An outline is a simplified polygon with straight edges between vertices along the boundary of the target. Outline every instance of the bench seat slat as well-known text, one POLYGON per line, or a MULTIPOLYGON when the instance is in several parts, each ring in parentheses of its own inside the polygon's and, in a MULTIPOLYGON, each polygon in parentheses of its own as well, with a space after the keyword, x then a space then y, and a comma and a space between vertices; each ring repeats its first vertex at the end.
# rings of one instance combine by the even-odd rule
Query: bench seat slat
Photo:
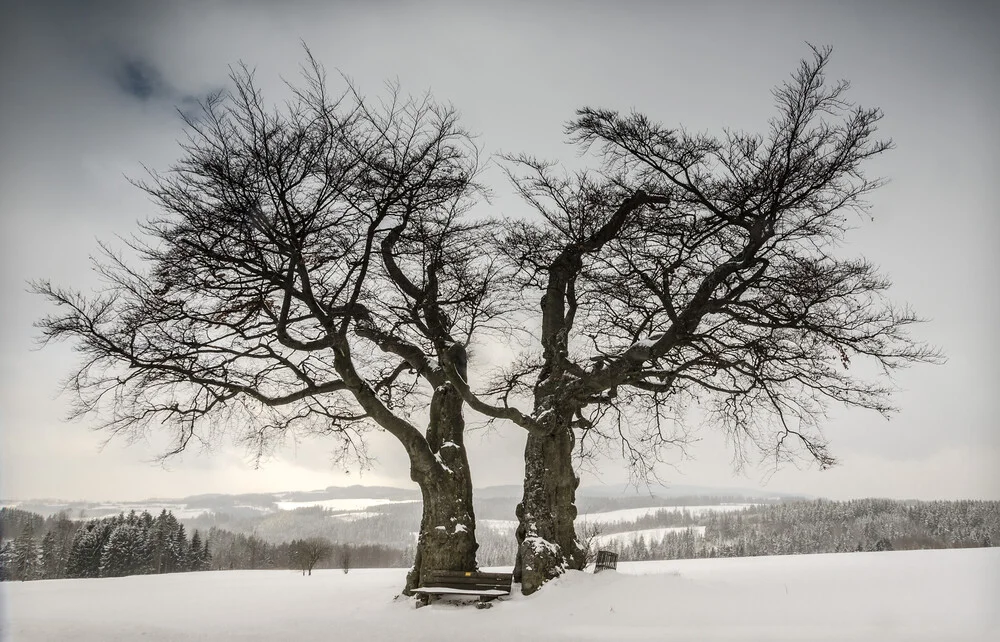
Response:
POLYGON ((429 572, 424 574, 425 578, 433 580, 443 580, 447 581, 460 580, 482 580, 503 582, 511 580, 512 574, 472 573, 467 574, 463 572, 429 572))
POLYGON ((510 592, 512 588, 508 585, 486 584, 459 584, 437 583, 424 583, 421 588, 452 588, 466 590, 500 590, 510 592))
POLYGON ((416 593, 435 594, 479 595, 486 596, 497 596, 497 597, 509 595, 510 591, 495 589, 472 590, 447 587, 423 587, 412 590, 416 593))
POLYGON ((507 585, 511 584, 511 580, 493 580, 477 578, 457 578, 453 579, 435 578, 425 578, 421 585, 442 584, 454 584, 491 585, 507 585))

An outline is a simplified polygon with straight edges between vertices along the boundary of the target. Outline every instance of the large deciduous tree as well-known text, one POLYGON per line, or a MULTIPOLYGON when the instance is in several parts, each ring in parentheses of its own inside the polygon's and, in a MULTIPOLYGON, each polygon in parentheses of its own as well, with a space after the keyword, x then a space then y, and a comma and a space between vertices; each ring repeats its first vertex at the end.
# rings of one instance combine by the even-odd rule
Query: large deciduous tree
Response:
POLYGON ((139 260, 127 260, 109 251, 96 265, 106 284, 90 295, 39 282, 34 287, 59 309, 39 323, 46 340, 72 339, 83 361, 68 383, 78 400, 78 412, 101 417, 103 430, 131 437, 165 426, 173 430, 172 455, 231 430, 258 457, 265 455, 290 431, 335 435, 341 456, 365 460, 364 432, 374 425, 395 437, 409 456, 411 477, 422 489, 423 513, 415 564, 406 588, 415 588, 424 569, 468 570, 476 568, 476 543, 471 481, 464 439, 463 401, 436 358, 423 326, 426 311, 433 311, 438 332, 452 343, 458 376, 465 377, 464 353, 474 336, 504 309, 498 273, 469 252, 486 233, 482 227, 455 222, 477 189, 478 151, 451 108, 425 98, 406 97, 395 86, 379 101, 366 100, 348 81, 343 95, 330 95, 322 68, 310 58, 302 84, 288 87, 290 96, 282 109, 269 108, 251 72, 241 65, 231 73, 233 91, 208 98, 199 114, 186 117, 188 135, 179 163, 136 184, 158 204, 161 215, 146 222, 130 246, 139 260), (409 264, 433 264, 433 282, 407 269, 409 264), (413 416, 426 411, 426 429, 421 431, 413 416))
POLYGON ((889 281, 866 259, 841 257, 838 247, 854 216, 867 210, 865 197, 882 182, 865 174, 866 163, 891 147, 875 135, 881 111, 854 106, 846 100, 847 82, 829 84, 823 76, 831 51, 817 49, 774 93, 778 111, 763 135, 731 131, 715 136, 666 128, 640 114, 585 108, 567 126, 571 140, 600 159, 600 169, 570 174, 528 156, 508 157, 508 172, 521 195, 541 214, 541 222, 510 222, 502 245, 526 286, 540 293, 540 351, 517 360, 490 389, 474 391, 448 358, 443 359, 449 377, 471 406, 493 418, 510 420, 526 429, 524 498, 518 507, 518 552, 515 576, 528 594, 567 568, 581 568, 585 557, 574 529, 577 449, 616 439, 628 461, 642 471, 655 464, 662 447, 683 442, 686 425, 680 411, 691 406, 729 437, 741 460, 756 450, 779 461, 804 456, 824 468, 836 463, 819 428, 830 402, 891 413, 891 371, 914 362, 937 360, 937 354, 907 335, 915 314, 888 301, 889 281), (531 409, 517 409, 519 393, 531 409))

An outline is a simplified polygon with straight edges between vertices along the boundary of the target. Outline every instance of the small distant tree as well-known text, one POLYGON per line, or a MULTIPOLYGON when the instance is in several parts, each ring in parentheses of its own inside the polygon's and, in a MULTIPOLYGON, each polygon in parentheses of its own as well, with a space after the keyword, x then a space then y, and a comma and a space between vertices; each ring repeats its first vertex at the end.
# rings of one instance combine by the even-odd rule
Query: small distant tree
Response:
POLYGON ((352 561, 352 547, 348 544, 342 544, 339 549, 337 555, 340 568, 342 569, 344 574, 348 573, 351 567, 352 561))
POLYGON ((329 558, 334 553, 334 547, 329 540, 319 537, 293 541, 290 548, 291 561, 296 567, 301 569, 304 575, 311 575, 312 570, 319 561, 329 558))
POLYGON ((600 523, 586 521, 577 527, 577 536, 582 548, 584 552, 584 568, 596 562, 597 554, 599 547, 599 538, 603 533, 603 529, 600 523))
POLYGON ((158 517, 153 520, 152 528, 148 533, 147 552, 151 573, 162 573, 171 571, 171 558, 169 554, 172 531, 175 525, 172 514, 170 514, 164 509, 158 517))
POLYGON ((13 542, 12 579, 22 581, 34 579, 37 571, 38 561, 38 548, 34 539, 32 530, 30 526, 26 526, 19 536, 13 542))
POLYGON ((244 568, 255 569, 264 568, 268 557, 268 544, 254 533, 249 536, 239 538, 238 542, 244 545, 242 547, 245 551, 244 559, 240 561, 245 564, 244 568))
POLYGON ((61 511, 52 518, 47 531, 54 535, 55 557, 55 567, 52 571, 51 578, 61 578, 66 577, 68 560, 74 535, 81 525, 69 518, 67 511, 61 511))
POLYGON ((210 542, 207 537, 202 548, 201 557, 201 570, 211 570, 212 555, 210 549, 210 542))
POLYGON ((39 578, 44 579, 53 579, 58 577, 59 569, 59 552, 57 548, 56 536, 53 531, 48 531, 42 539, 40 550, 39 578))
POLYGON ((189 555, 188 554, 188 543, 185 530, 182 524, 177 524, 177 528, 174 532, 170 548, 173 570, 176 571, 184 571, 188 570, 189 555))
POLYGON ((13 579, 12 575, 13 563, 13 547, 12 542, 5 542, 0 548, 0 581, 7 581, 13 579))
POLYGON ((204 553, 199 532, 194 530, 188 550, 187 557, 187 570, 192 571, 198 571, 203 570, 204 559, 203 557, 204 553))
POLYGON ((144 539, 141 529, 136 525, 125 522, 117 525, 111 533, 101 555, 99 574, 103 577, 120 577, 138 573, 143 559, 144 539))

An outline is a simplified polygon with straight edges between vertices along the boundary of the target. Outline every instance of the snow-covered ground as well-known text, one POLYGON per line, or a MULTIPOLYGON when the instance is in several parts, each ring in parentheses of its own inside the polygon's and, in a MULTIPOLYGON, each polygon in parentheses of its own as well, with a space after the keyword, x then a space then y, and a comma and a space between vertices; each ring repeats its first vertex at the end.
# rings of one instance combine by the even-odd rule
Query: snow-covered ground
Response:
POLYGON ((662 512, 671 512, 676 513, 687 511, 693 518, 705 513, 714 512, 730 512, 743 510, 756 504, 721 504, 719 505, 687 506, 655 506, 625 509, 602 512, 580 514, 577 519, 578 522, 605 524, 634 521, 640 518, 662 512))
POLYGON ((332 499, 301 501, 284 501, 276 502, 276 506, 281 510, 294 510, 299 508, 312 507, 321 507, 334 510, 354 511, 363 510, 370 507, 389 504, 404 503, 412 503, 417 500, 404 500, 400 501, 394 500, 370 498, 345 498, 343 499, 332 499))
POLYGON ((1000 637, 1000 548, 622 563, 618 572, 568 574, 532 597, 514 596, 485 611, 444 602, 417 610, 410 599, 393 599, 403 582, 405 570, 316 571, 310 578, 293 571, 229 571, 104 579, 43 581, 0 584, 3 597, 2 639, 15 641, 58 640, 100 641, 125 640, 349 640, 411 642, 422 640, 727 640, 996 641, 1000 637))
POLYGON ((339 513, 334 515, 330 515, 330 519, 349 522, 357 521, 383 515, 384 513, 372 511, 364 511, 362 512, 355 512, 339 513))
POLYGON ((641 536, 646 543, 661 542, 666 534, 671 533, 682 533, 689 530, 699 537, 704 536, 706 527, 702 526, 693 526, 689 527, 666 527, 625 531, 596 536, 594 542, 596 546, 602 547, 612 542, 620 542, 624 544, 629 544, 641 536))
MULTIPOLYGON (((731 504, 688 506, 653 506, 580 514, 577 519, 578 526, 585 523, 596 524, 614 524, 624 522, 632 522, 638 519, 661 512, 671 512, 675 513, 686 511, 694 517, 711 512, 730 512, 742 510, 757 504, 748 503, 744 504, 731 504)), ((517 520, 481 519, 476 523, 497 530, 514 530, 518 524, 517 520)))
POLYGON ((477 519, 477 526, 483 526, 497 530, 515 530, 518 524, 517 520, 487 519, 477 519))

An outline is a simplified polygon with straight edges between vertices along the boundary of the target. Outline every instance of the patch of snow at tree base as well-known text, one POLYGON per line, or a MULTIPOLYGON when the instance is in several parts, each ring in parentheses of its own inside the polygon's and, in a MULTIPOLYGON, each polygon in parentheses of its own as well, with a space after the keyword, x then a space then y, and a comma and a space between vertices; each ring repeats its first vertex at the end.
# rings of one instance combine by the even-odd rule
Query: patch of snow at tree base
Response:
POLYGON ((619 563, 619 572, 568 573, 531 597, 516 595, 482 611, 444 599, 420 610, 410 598, 393 599, 404 582, 404 569, 323 570, 307 578, 295 571, 229 571, 79 580, 54 580, 0 584, 4 599, 3 639, 17 641, 70 639, 88 642, 119 640, 361 640, 375 642, 453 639, 470 640, 771 640, 984 641, 1000 639, 1000 548, 992 548, 619 563))

